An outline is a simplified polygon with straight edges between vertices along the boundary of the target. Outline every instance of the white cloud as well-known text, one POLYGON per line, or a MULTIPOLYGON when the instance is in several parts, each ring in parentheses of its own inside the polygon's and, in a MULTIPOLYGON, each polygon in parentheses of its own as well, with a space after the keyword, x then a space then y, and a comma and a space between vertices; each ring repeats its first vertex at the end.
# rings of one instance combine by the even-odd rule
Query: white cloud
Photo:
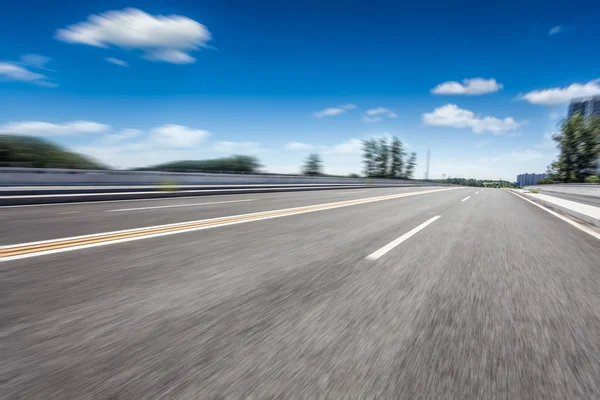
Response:
POLYGON ((73 121, 62 124, 58 124, 36 121, 20 121, 18 122, 11 122, 4 125, 0 126, 0 133, 23 135, 50 136, 56 136, 71 135, 89 133, 101 133, 106 132, 112 128, 108 125, 89 121, 73 121))
POLYGON ((561 32, 562 28, 561 26, 555 26, 551 28, 548 34, 551 36, 557 34, 561 32))
POLYGON ((20 66, 10 63, 0 62, 0 74, 10 79, 29 82, 33 82, 39 80, 47 78, 43 75, 32 72, 20 66))
POLYGON ((393 119, 397 117, 396 113, 386 108, 382 107, 377 107, 377 108, 366 110, 365 115, 362 119, 365 122, 376 122, 380 121, 385 118, 393 119))
POLYGON ((507 131, 514 130, 520 127, 525 122, 517 122, 511 117, 500 119, 493 117, 480 117, 475 115, 472 111, 459 108, 454 104, 448 104, 441 107, 437 108, 431 113, 423 113, 422 120, 426 125, 462 128, 470 128, 476 133, 491 132, 496 135, 502 134, 507 131))
POLYGON ((20 56, 21 63, 25 65, 38 68, 45 69, 45 65, 52 60, 51 58, 44 56, 36 54, 24 54, 20 56))
POLYGON ((163 61, 175 64, 188 64, 193 63, 197 60, 183 51, 168 49, 170 50, 161 50, 153 51, 147 54, 145 58, 152 61, 163 61))
POLYGON ((564 25, 558 25, 551 28, 548 33, 548 36, 553 36, 559 34, 572 32, 576 29, 575 28, 574 26, 564 25))
POLYGON ((0 78, 4 78, 10 80, 26 82, 34 84, 41 86, 54 87, 59 86, 52 82, 47 81, 48 77, 42 74, 35 73, 21 66, 12 63, 4 62, 0 62, 0 78))
POLYGON ((189 128, 181 125, 167 124, 152 129, 151 142, 155 145, 160 147, 175 148, 183 148, 199 146, 210 134, 208 131, 189 128))
POLYGON ((366 115, 371 116, 383 115, 388 117, 389 118, 396 118, 398 114, 396 114, 390 110, 382 107, 376 107, 378 108, 366 110, 366 115))
POLYGON ((289 142, 283 147, 287 150, 312 150, 316 147, 310 144, 309 144, 298 142, 289 142))
POLYGON ((138 9, 129 8, 121 11, 110 11, 97 15, 90 15, 87 20, 56 31, 55 38, 68 43, 78 43, 103 48, 113 46, 125 49, 138 49, 144 52, 146 58, 180 64, 195 62, 194 58, 187 53, 200 47, 206 47, 207 42, 211 40, 211 34, 205 26, 185 16, 173 15, 166 16, 160 15, 150 15, 138 9))
POLYGON ((296 151, 315 151, 322 152, 326 154, 357 154, 361 152, 362 146, 362 141, 355 138, 351 138, 343 142, 332 145, 315 145, 298 142, 289 142, 283 147, 287 150, 296 151))
POLYGON ((378 122, 382 120, 382 118, 377 116, 375 117, 363 116, 363 118, 361 120, 364 122, 378 122))
POLYGON ((105 57, 105 60, 110 63, 120 66, 126 67, 129 66, 128 62, 112 57, 105 57))
POLYGON ((348 103, 349 104, 344 104, 336 107, 332 107, 324 109, 320 111, 312 113, 314 117, 321 118, 331 116, 336 116, 347 112, 348 111, 356 108, 356 105, 348 103))
POLYGON ((263 150, 258 142, 243 142, 221 141, 216 141, 213 147, 215 151, 227 153, 254 153, 259 152, 263 150))
POLYGON ((560 88, 559 87, 533 91, 525 94, 518 95, 518 99, 523 99, 533 104, 550 105, 564 104, 575 98, 592 96, 600 94, 600 79, 596 79, 584 84, 576 83, 566 87, 560 88))
POLYGON ((352 138, 339 144, 335 145, 328 149, 327 153, 334 154, 359 154, 362 150, 362 141, 358 139, 352 138))
POLYGON ((454 81, 450 81, 439 84, 430 91, 434 94, 449 95, 481 95, 496 92, 504 87, 494 79, 473 78, 471 79, 464 79, 461 83, 454 81))
POLYGON ((107 145, 118 144, 124 142, 142 135, 143 131, 136 129, 126 128, 117 133, 104 136, 101 140, 101 143, 107 145))

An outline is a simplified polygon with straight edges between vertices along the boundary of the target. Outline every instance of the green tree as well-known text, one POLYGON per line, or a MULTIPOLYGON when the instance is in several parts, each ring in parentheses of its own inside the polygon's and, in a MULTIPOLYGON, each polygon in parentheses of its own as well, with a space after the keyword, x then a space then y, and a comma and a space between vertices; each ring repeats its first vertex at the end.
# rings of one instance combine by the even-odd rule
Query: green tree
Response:
POLYGON ((377 141, 376 152, 376 173, 378 177, 387 177, 388 175, 389 147, 385 138, 381 138, 377 141))
POLYGON ((560 166, 558 161, 553 161, 547 168, 546 172, 553 181, 559 181, 563 179, 561 179, 560 166))
POLYGON ((587 177, 595 175, 598 159, 600 156, 600 145, 599 141, 600 133, 600 118, 590 118, 586 121, 584 121, 582 128, 578 130, 577 142, 578 148, 578 152, 576 160, 576 179, 580 182, 584 181, 587 177))
POLYGON ((303 174, 307 175, 314 176, 322 175, 322 161, 320 157, 317 153, 314 153, 309 155, 305 161, 303 168, 303 174))
POLYGON ((567 182, 575 181, 580 182, 584 181, 586 177, 591 176, 595 173, 598 158, 600 155, 600 146, 598 140, 600 133, 600 119, 596 118, 590 118, 586 119, 579 114, 576 114, 562 122, 561 132, 552 137, 557 143, 560 153, 558 160, 554 162, 549 166, 548 171, 554 179, 567 182))
POLYGON ((546 184, 550 184, 554 183, 553 179, 551 177, 547 177, 539 180, 537 182, 538 185, 546 184))
POLYGON ((372 139, 363 141, 363 160, 365 176, 370 177, 374 177, 376 174, 376 161, 375 163, 377 148, 376 140, 372 139))
POLYGON ((417 160, 417 156, 415 152, 412 152, 409 157, 407 161, 404 176, 408 179, 412 179, 416 165, 417 160))
POLYGON ((577 131, 582 123, 582 118, 580 114, 577 114, 572 117, 563 121, 560 132, 552 137, 555 140, 560 151, 559 159, 555 165, 557 169, 558 175, 561 180, 567 182, 573 181, 575 178, 575 168, 577 146, 576 141, 577 131))
POLYGON ((402 142, 395 136, 390 147, 390 156, 391 160, 390 165, 390 177, 395 178, 401 178, 403 173, 404 161, 403 159, 405 155, 402 142))

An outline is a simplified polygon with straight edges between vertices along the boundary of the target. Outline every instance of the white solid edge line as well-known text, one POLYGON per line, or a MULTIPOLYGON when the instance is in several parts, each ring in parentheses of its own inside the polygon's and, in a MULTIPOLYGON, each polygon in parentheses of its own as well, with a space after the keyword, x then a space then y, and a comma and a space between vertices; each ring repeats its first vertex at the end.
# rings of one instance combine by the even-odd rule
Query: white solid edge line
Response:
POLYGON ((117 212, 132 211, 154 209, 170 208, 183 207, 198 206, 219 204, 236 203, 245 202, 256 201, 256 199, 241 199, 243 200, 238 200, 215 202, 194 203, 188 204, 178 204, 174 205, 154 206, 146 207, 130 208, 120 209, 106 210, 103 212, 117 212))
POLYGON ((509 192, 522 199, 530 203, 535 206, 540 208, 547 212, 564 221, 576 228, 600 240, 600 233, 597 232, 581 224, 576 222, 571 219, 560 214, 550 209, 535 202, 524 197, 523 196, 512 191, 509 192))
POLYGON ((440 215, 437 215, 425 222, 416 227, 393 241, 367 256, 366 259, 374 261, 378 259, 414 235, 435 221, 441 217, 440 215))
POLYGON ((445 189, 441 189, 413 192, 391 195, 351 200, 344 202, 327 203, 284 209, 264 211, 253 213, 243 214, 206 219, 153 226, 108 232, 32 242, 1 246, 0 249, 4 250, 8 249, 54 242, 59 241, 82 239, 121 233, 131 232, 189 224, 203 222, 208 222, 225 218, 250 216, 284 211, 299 210, 295 212, 281 215, 269 215, 248 220, 229 222, 222 223, 218 225, 197 227, 169 232, 152 234, 131 238, 108 241, 92 244, 68 247, 59 249, 0 258, 0 262, 8 261, 12 260, 81 249, 130 241, 156 237, 171 234, 187 232, 237 224, 301 214, 369 203, 423 194, 433 193, 453 190, 459 188, 449 188, 445 189), (301 210, 306 208, 320 206, 327 206, 328 204, 332 206, 315 210, 301 210), (348 203, 347 204, 332 205, 338 203, 348 203), (351 203, 349 202, 361 201, 358 203, 351 203))
POLYGON ((467 196, 467 197, 461 200, 461 202, 468 201, 466 200, 470 199, 471 196, 467 196))

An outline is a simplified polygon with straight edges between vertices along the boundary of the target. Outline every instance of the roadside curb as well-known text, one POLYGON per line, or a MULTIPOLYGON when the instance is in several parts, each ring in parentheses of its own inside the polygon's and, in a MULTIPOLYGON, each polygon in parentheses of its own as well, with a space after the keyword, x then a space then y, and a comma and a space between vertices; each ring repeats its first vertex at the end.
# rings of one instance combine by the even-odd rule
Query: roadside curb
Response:
POLYGON ((571 216, 587 223, 595 226, 600 228, 600 219, 577 211, 569 208, 552 203, 526 193, 510 190, 515 193, 544 206, 555 211, 571 216))

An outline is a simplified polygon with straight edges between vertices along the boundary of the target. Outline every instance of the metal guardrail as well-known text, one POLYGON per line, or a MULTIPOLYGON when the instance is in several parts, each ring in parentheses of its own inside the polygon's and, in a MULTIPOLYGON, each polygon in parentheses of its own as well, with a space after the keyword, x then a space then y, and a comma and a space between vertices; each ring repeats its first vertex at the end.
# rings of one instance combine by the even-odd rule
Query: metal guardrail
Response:
POLYGON ((223 171, 219 172, 178 172, 156 171, 110 170, 85 170, 46 168, 1 167, 0 172, 0 185, 55 184, 82 184, 86 183, 107 184, 115 184, 119 183, 132 184, 143 183, 148 184, 157 183, 167 180, 172 180, 179 184, 188 183, 218 183, 241 182, 251 183, 255 182, 268 183, 284 182, 289 183, 311 182, 336 183, 354 183, 417 184, 430 184, 434 182, 419 180, 367 178, 361 177, 321 176, 312 176, 287 174, 235 173, 223 171))

